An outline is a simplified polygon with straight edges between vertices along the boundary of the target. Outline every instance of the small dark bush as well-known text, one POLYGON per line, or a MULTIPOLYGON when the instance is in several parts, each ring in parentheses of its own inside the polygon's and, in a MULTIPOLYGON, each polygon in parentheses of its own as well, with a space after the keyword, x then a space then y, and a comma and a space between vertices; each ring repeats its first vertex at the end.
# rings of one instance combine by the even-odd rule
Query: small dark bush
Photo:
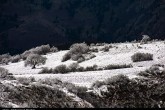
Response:
POLYGON ((82 60, 82 54, 84 54, 88 52, 89 50, 89 46, 88 48, 87 44, 83 43, 78 43, 80 44, 77 43, 75 44, 73 44, 70 48, 70 50, 63 56, 62 61, 63 62, 68 60, 72 58, 72 59, 77 61, 78 60, 81 58, 82 60))
POLYGON ((76 72, 78 67, 80 66, 76 63, 72 63, 74 64, 69 65, 69 67, 68 67, 70 72, 76 72))
POLYGON ((56 67, 55 68, 53 71, 55 73, 65 73, 69 72, 69 68, 65 65, 60 65, 56 67))
POLYGON ((105 69, 103 67, 99 67, 98 70, 101 71, 105 69))
POLYGON ((85 71, 84 67, 78 67, 77 70, 78 72, 82 72, 85 71))
POLYGON ((73 44, 70 48, 71 53, 74 54, 84 54, 88 52, 89 50, 89 46, 88 48, 87 44, 83 43, 75 43, 77 44, 73 44))
POLYGON ((60 73, 64 73, 73 72, 80 71, 79 68, 80 68, 78 64, 76 63, 74 63, 68 66, 68 67, 65 65, 60 65, 56 67, 53 69, 43 68, 39 73, 39 74, 43 74, 50 73, 48 74, 52 73, 56 74, 60 73))
POLYGON ((71 54, 72 53, 68 52, 62 57, 62 62, 64 62, 70 59, 71 58, 71 54))
POLYGON ((152 60, 153 60, 153 54, 147 53, 135 53, 131 58, 133 62, 147 61, 152 60))
POLYGON ((31 49, 31 52, 35 54, 44 55, 45 55, 50 52, 50 48, 51 50, 50 45, 41 45, 43 46, 39 46, 35 48, 31 49))
POLYGON ((92 65, 94 66, 87 66, 85 69, 85 71, 97 71, 98 66, 96 65, 92 65))
POLYGON ((125 68, 129 68, 134 67, 130 64, 128 65, 126 64, 122 65, 108 65, 104 67, 104 70, 119 69, 125 68))

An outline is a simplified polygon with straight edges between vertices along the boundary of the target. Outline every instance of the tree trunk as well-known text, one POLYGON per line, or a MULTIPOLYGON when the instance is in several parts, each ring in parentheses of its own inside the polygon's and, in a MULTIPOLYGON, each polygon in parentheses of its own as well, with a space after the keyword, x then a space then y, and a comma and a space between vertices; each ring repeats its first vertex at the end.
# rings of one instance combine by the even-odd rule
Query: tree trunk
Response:
POLYGON ((33 65, 32 69, 35 69, 36 67, 36 65, 33 65))

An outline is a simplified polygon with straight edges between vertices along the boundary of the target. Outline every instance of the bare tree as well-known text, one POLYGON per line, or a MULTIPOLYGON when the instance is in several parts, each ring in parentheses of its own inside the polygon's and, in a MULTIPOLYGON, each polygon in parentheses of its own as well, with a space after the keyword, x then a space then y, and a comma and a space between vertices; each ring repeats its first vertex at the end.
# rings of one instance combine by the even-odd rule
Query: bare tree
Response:
POLYGON ((145 44, 152 39, 147 35, 142 35, 143 37, 140 43, 141 44, 145 44))

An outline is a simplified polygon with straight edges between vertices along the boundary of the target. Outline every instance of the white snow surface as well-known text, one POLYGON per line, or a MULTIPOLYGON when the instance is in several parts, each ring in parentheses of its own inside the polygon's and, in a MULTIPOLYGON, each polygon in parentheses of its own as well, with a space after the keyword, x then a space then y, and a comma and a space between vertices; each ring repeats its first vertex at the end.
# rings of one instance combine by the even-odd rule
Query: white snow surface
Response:
MULTIPOLYGON (((78 65, 85 67, 89 66, 93 66, 95 64, 101 67, 111 64, 120 64, 118 65, 125 64, 132 64, 133 68, 118 69, 112 70, 95 71, 83 72, 73 72, 65 74, 38 74, 39 70, 40 72, 43 67, 53 68, 59 65, 64 64, 69 65, 73 63, 75 63, 75 61, 69 60, 65 62, 61 62, 61 60, 63 56, 68 50, 60 51, 55 53, 51 53, 44 56, 47 57, 46 65, 38 66, 37 69, 31 69, 31 67, 25 67, 24 65, 24 61, 21 61, 17 63, 11 63, 8 65, 1 65, 1 67, 8 69, 10 73, 13 73, 15 77, 33 77, 37 80, 47 78, 57 78, 63 81, 65 81, 76 84, 76 85, 90 87, 94 82, 98 80, 100 81, 105 80, 108 78, 110 78, 115 75, 122 74, 129 76, 131 78, 137 77, 137 73, 138 73, 145 70, 154 64, 165 64, 165 45, 164 41, 158 41, 156 42, 149 43, 147 44, 141 45, 138 43, 124 43, 108 44, 110 45, 117 46, 112 48, 111 48, 109 52, 106 52, 100 51, 97 53, 91 53, 96 55, 96 57, 90 60, 82 62, 78 65), (137 52, 149 53, 153 54, 154 58, 152 61, 134 62, 132 62, 131 57, 134 53, 138 53, 137 52), (143 48, 138 48, 138 46, 140 46, 143 48)), ((97 48, 102 48, 102 46, 97 47, 96 45, 97 48)))

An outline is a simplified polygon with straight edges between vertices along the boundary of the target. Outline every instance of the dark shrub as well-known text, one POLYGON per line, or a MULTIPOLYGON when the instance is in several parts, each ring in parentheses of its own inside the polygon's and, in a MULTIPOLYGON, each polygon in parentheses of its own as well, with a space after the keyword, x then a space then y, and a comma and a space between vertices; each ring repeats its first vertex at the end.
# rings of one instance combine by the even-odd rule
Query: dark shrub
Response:
POLYGON ((63 56, 62 61, 63 62, 69 60, 71 58, 77 61, 77 60, 81 58, 82 60, 82 54, 84 54, 88 52, 89 50, 89 46, 88 48, 87 44, 83 43, 78 43, 80 44, 77 43, 75 44, 74 44, 71 46, 69 51, 63 56))
POLYGON ((74 54, 84 54, 88 52, 89 50, 89 46, 88 48, 87 44, 83 43, 75 43, 77 44, 73 44, 70 48, 71 53, 74 54))
POLYGON ((97 65, 92 65, 94 66, 87 66, 85 69, 85 71, 96 71, 98 67, 97 65))
POLYGON ((54 73, 65 73, 69 72, 69 68, 65 65, 61 65, 57 66, 54 70, 53 69, 54 73))
POLYGON ((65 54, 62 58, 62 62, 64 62, 70 59, 71 57, 71 53, 69 52, 65 54))
POLYGON ((108 65, 104 67, 104 70, 119 69, 125 68, 129 68, 134 67, 130 64, 128 65, 126 64, 122 65, 108 65))
POLYGON ((50 50, 50 48, 51 50, 50 45, 41 45, 43 46, 39 46, 30 50, 32 53, 41 55, 45 55, 50 52, 52 52, 50 50))
POLYGON ((78 67, 80 66, 76 63, 72 63, 74 64, 69 65, 69 67, 68 67, 70 72, 76 72, 78 67))
POLYGON ((104 68, 103 67, 100 67, 96 70, 102 71, 100 70, 104 70, 104 68))
POLYGON ((78 67, 77 70, 78 72, 82 72, 85 71, 84 67, 78 67))
POLYGON ((153 54, 147 53, 135 53, 131 58, 133 62, 147 61, 152 60, 153 60, 153 54))

